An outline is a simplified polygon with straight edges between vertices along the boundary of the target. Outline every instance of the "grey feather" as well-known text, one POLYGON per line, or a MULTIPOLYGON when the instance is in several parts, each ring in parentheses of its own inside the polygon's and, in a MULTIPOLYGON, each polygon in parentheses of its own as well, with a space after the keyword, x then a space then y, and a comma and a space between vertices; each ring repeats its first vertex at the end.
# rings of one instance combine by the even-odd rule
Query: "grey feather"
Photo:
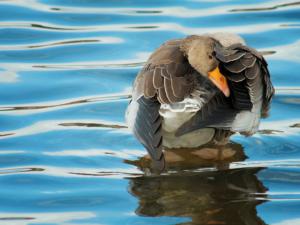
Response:
POLYGON ((235 61, 225 64, 224 65, 225 68, 229 71, 233 73, 240 73, 246 69, 247 67, 243 65, 240 61, 235 61))
POLYGON ((244 80, 245 80, 245 75, 242 73, 228 73, 227 71, 226 75, 226 79, 227 78, 232 81, 236 82, 240 82, 244 80))
POLYGON ((258 63, 254 64, 252 67, 248 68, 245 72, 245 75, 247 79, 255 79, 261 72, 261 70, 258 63))
POLYGON ((247 68, 249 68, 253 67, 256 61, 256 57, 253 56, 252 58, 244 58, 240 59, 240 63, 247 68))
POLYGON ((235 61, 239 59, 245 55, 247 53, 243 52, 234 51, 230 52, 233 54, 224 55, 220 54, 217 54, 218 59, 222 61, 223 62, 227 63, 235 61))
POLYGON ((162 122, 159 112, 160 104, 156 100, 152 99, 148 99, 144 97, 142 97, 137 100, 137 102, 139 105, 135 122, 134 129, 134 133, 138 140, 143 144, 150 154, 151 158, 162 163, 163 159, 162 146, 161 122, 162 122))

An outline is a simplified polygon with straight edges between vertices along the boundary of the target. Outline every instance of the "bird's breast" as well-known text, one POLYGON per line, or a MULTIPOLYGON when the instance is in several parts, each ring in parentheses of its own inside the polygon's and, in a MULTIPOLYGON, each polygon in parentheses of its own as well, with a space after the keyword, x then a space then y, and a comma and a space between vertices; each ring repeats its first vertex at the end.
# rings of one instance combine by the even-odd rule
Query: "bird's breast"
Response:
POLYGON ((190 148, 194 148, 202 145, 207 143, 213 138, 215 130, 211 128, 205 128, 194 131, 178 137, 174 135, 178 129, 182 125, 194 116, 197 111, 201 109, 201 104, 196 100, 191 98, 187 98, 182 102, 171 104, 162 104, 160 110, 160 114, 163 118, 162 126, 163 138, 163 146, 170 148, 183 148, 181 147, 190 148))
POLYGON ((196 100, 192 98, 187 98, 180 102, 169 104, 162 104, 159 111, 160 114, 163 118, 163 129, 169 132, 176 132, 176 131, 180 126, 191 118, 197 111, 201 109, 201 104, 196 100))

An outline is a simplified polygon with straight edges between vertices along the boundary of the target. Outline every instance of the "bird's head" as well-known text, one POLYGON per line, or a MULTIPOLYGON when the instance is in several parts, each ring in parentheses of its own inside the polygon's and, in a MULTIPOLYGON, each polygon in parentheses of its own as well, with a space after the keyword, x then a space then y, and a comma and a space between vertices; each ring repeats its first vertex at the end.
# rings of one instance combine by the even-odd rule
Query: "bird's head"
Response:
POLYGON ((194 36, 194 35, 186 38, 181 47, 181 49, 184 53, 192 67, 199 72, 200 75, 206 77, 212 81, 224 94, 227 98, 230 94, 230 93, 226 77, 222 75, 219 69, 219 63, 215 55, 214 49, 216 44, 221 45, 216 40, 210 37, 206 36, 194 36))

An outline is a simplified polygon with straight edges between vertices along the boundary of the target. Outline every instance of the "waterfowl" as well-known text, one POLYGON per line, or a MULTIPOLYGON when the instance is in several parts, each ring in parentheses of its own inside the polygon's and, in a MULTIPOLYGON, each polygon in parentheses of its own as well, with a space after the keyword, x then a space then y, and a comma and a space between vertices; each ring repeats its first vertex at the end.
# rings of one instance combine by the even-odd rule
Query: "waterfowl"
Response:
POLYGON ((247 136, 255 133, 258 129, 260 118, 267 117, 274 90, 268 69, 268 65, 263 56, 253 48, 246 46, 245 41, 238 35, 227 33, 218 33, 216 34, 192 35, 182 39, 177 39, 168 41, 155 50, 137 76, 133 85, 132 98, 126 113, 126 118, 128 126, 133 132, 137 139, 144 145, 152 159, 153 167, 159 170, 163 170, 165 163, 163 152, 163 148, 194 148, 209 143, 213 143, 221 145, 227 143, 231 135, 237 132, 247 136))

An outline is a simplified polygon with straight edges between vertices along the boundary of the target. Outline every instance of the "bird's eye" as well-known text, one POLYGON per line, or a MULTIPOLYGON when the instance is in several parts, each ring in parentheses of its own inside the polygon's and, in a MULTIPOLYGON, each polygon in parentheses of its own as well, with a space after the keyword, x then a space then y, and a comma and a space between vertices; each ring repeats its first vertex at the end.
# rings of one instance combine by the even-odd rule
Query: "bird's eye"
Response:
POLYGON ((208 56, 208 57, 210 60, 214 58, 213 57, 210 53, 208 56))

